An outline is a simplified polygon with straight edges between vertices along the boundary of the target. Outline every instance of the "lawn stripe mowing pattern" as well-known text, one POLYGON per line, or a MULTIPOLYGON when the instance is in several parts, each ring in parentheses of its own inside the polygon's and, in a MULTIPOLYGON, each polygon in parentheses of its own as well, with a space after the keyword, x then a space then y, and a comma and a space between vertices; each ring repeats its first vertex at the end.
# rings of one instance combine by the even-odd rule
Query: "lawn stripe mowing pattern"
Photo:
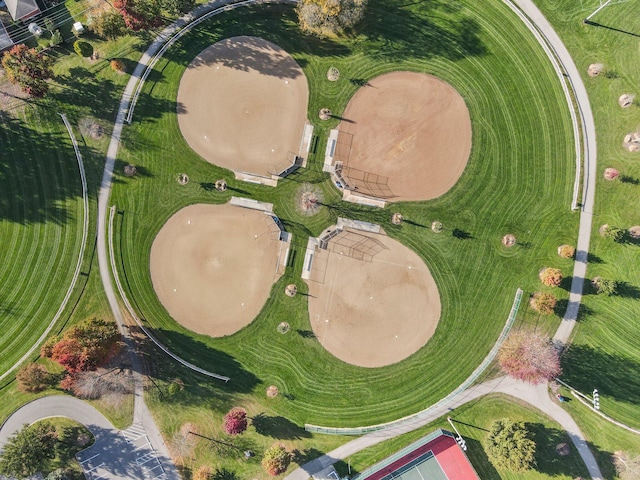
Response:
MULTIPOLYGON (((290 398, 277 397, 271 404, 277 411, 298 422, 351 426, 379 423, 410 414, 442 398, 465 379, 484 358, 502 329, 518 285, 529 292, 540 288, 536 272, 545 266, 562 264, 555 251, 560 243, 575 241, 577 217, 570 212, 573 177, 573 143, 569 116, 557 77, 538 44, 520 22, 501 2, 461 2, 455 6, 400 6, 396 2, 372 2, 360 35, 345 42, 321 41, 298 34, 291 7, 262 7, 222 16, 199 27, 169 50, 148 82, 136 110, 146 120, 135 122, 125 132, 121 158, 144 167, 150 175, 114 185, 113 201, 123 213, 116 229, 120 274, 135 306, 165 343, 190 362, 233 378, 225 388, 241 394, 255 392, 264 398, 264 388, 273 382, 290 398), (310 168, 283 180, 277 189, 233 182, 229 172, 208 164, 189 149, 178 130, 175 112, 158 107, 175 101, 179 79, 186 66, 202 49, 223 38, 241 34, 261 36, 283 47, 301 64, 310 83, 309 118, 315 123, 318 109, 325 106, 339 114, 358 87, 348 79, 367 79, 396 69, 431 73, 453 84, 465 99, 471 113, 474 137, 470 162, 460 181, 445 195, 431 202, 396 204, 384 211, 342 203, 319 171, 330 121, 317 127, 320 143, 316 154, 310 157, 310 168), (317 340, 303 333, 311 331, 304 295, 290 299, 281 294, 285 284, 295 281, 302 291, 306 290, 299 277, 306 235, 316 234, 329 224, 293 215, 291 193, 303 181, 320 182, 333 203, 322 219, 332 221, 339 215, 380 222, 390 234, 417 252, 428 264, 439 287, 443 310, 438 330, 427 346, 405 361, 380 369, 365 369, 344 364, 326 353, 317 340), (224 202, 233 194, 269 201, 295 237, 295 266, 274 287, 273 294, 254 323, 231 337, 214 339, 192 334, 175 323, 158 302, 149 277, 149 250, 156 233, 173 213, 192 202, 224 202), (211 183, 224 175, 231 189, 223 194, 202 189, 200 183, 211 183), (390 226, 390 211, 400 211, 417 225, 390 226), (500 237, 510 231, 522 242, 509 251, 500 245, 500 237), (333 65, 341 71, 341 79, 332 86, 326 80, 326 70, 333 65), (278 335, 275 326, 284 319, 292 325, 290 334, 278 335), (435 219, 442 221, 446 230, 438 236, 427 227, 435 219), (189 173, 190 183, 180 187, 175 179, 179 172, 189 173), (453 229, 470 234, 465 241, 453 237, 453 229)), ((540 320, 540 328, 554 328, 558 317, 540 320)), ((566 298, 566 291, 556 289, 555 294, 566 298)))
POLYGON ((0 236, 3 246, 0 256, 0 264, 4 265, 0 276, 2 312, 0 319, 0 350, 2 354, 0 361, 0 375, 12 366, 35 343, 54 316, 64 297, 74 270, 82 236, 82 222, 83 214, 82 191, 77 164, 73 150, 62 122, 50 123, 33 116, 24 121, 6 116, 2 118, 3 127, 0 131, 0 142, 3 146, 0 162, 0 180, 3 196, 0 206, 0 236))
POLYGON ((640 211, 636 208, 640 190, 640 171, 639 154, 627 152, 621 147, 622 139, 625 134, 636 130, 640 122, 640 112, 635 105, 623 110, 616 101, 622 93, 637 93, 637 86, 640 82, 640 60, 637 55, 640 20, 637 16, 637 5, 633 2, 612 4, 597 14, 592 21, 618 30, 582 24, 582 20, 599 6, 596 1, 584 2, 583 10, 567 0, 537 3, 563 38, 584 78, 594 113, 598 138, 599 169, 588 277, 600 276, 623 282, 618 295, 607 297, 593 295, 588 285, 573 344, 563 360, 564 378, 570 385, 588 394, 596 387, 601 394, 601 410, 615 419, 636 428, 640 428, 640 382, 637 375, 640 370, 640 261, 640 245, 632 243, 616 243, 599 236, 597 230, 604 223, 626 228, 640 224, 640 211), (593 79, 586 74, 589 63, 603 63, 609 73, 593 79), (608 167, 618 168, 624 181, 609 182, 603 179, 603 170, 608 167))

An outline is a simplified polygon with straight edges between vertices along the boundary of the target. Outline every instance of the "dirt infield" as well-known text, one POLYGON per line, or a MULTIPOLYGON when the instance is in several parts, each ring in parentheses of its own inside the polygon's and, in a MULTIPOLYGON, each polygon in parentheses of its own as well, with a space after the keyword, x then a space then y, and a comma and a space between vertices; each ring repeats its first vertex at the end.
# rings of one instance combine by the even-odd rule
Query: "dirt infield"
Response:
POLYGON ((190 330, 216 337, 232 334, 250 323, 257 315, 267 299, 273 283, 277 278, 275 271, 280 246, 277 228, 269 216, 258 211, 227 205, 209 205, 197 204, 182 209, 169 219, 159 232, 152 245, 150 263, 151 278, 158 297, 171 316, 178 322, 190 330))
POLYGON ((460 177, 467 163, 471 147, 471 125, 469 113, 463 99, 456 90, 446 83, 430 75, 408 72, 394 72, 377 77, 358 90, 347 106, 339 127, 338 154, 336 158, 345 162, 347 181, 361 193, 402 201, 426 200, 438 197, 450 189, 460 177))
POLYGON ((286 163, 291 153, 298 153, 306 116, 309 95, 307 80, 301 68, 286 52, 276 45, 260 38, 243 36, 225 39, 203 50, 187 68, 181 79, 177 97, 178 107, 178 121, 182 134, 192 148, 208 162, 233 170, 268 176, 278 167, 286 163))
POLYGON ((398 362, 420 349, 434 334, 440 316, 441 306, 437 287, 426 265, 415 253, 398 242, 386 236, 345 230, 330 241, 328 250, 318 250, 314 258, 312 277, 319 281, 309 281, 309 311, 312 328, 317 338, 328 351, 338 358, 348 363, 366 367, 378 367, 398 362), (372 256, 371 262, 356 259, 363 251, 365 257, 372 256), (355 250, 343 247, 348 244, 357 246, 355 250), (354 241, 354 236, 361 236, 360 241, 354 241))

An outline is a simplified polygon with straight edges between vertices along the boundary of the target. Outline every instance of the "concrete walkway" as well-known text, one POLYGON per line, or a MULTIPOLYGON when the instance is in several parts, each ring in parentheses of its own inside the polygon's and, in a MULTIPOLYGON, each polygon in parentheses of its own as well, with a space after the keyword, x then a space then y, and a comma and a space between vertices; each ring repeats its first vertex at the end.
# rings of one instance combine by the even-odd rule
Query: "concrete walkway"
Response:
MULTIPOLYGON (((582 127, 584 172, 582 202, 577 249, 568 307, 554 338, 558 344, 566 344, 569 340, 576 322, 585 279, 595 197, 596 161, 596 141, 595 126, 588 96, 579 72, 570 54, 552 27, 531 0, 504 0, 506 4, 517 12, 519 8, 531 22, 524 21, 546 45, 551 48, 560 63, 573 90, 582 127)), ((307 480, 311 475, 336 462, 373 445, 424 426, 463 404, 490 393, 503 393, 520 399, 541 410, 565 429, 576 447, 592 478, 598 480, 603 479, 602 474, 578 426, 568 413, 549 397, 546 384, 535 386, 502 377, 471 388, 451 402, 432 411, 430 415, 397 428, 374 432, 360 437, 297 469, 287 476, 285 480, 307 480)))
POLYGON ((584 172, 582 201, 579 231, 572 281, 568 306, 562 321, 554 337, 554 341, 564 344, 569 341, 577 319, 586 273, 595 199, 597 156, 595 124, 587 92, 579 72, 570 54, 557 34, 544 16, 531 0, 513 0, 516 5, 525 13, 543 35, 564 69, 575 95, 575 100, 582 125, 584 172))

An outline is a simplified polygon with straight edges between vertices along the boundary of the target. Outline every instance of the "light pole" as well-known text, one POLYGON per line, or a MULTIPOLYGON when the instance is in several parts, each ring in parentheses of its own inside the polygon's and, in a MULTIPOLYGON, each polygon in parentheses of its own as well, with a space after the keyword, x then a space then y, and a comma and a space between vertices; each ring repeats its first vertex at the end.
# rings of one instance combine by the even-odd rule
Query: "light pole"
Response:
POLYGON ((597 389, 594 389, 593 392, 592 396, 593 406, 595 410, 600 410, 600 405, 599 394, 597 389))
POLYGON ((462 449, 462 450, 467 451, 467 447, 466 442, 460 434, 449 416, 448 415, 447 419, 449 423, 455 432, 456 434, 456 440, 462 449))

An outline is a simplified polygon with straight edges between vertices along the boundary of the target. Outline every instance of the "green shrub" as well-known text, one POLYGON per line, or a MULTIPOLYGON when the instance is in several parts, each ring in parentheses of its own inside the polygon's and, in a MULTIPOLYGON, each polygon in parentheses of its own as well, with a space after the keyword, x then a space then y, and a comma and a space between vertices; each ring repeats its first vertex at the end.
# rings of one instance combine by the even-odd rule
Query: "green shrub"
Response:
POLYGON ((79 55, 83 57, 90 57, 93 53, 93 49, 92 45, 87 42, 80 40, 76 40, 73 45, 74 51, 79 55))

